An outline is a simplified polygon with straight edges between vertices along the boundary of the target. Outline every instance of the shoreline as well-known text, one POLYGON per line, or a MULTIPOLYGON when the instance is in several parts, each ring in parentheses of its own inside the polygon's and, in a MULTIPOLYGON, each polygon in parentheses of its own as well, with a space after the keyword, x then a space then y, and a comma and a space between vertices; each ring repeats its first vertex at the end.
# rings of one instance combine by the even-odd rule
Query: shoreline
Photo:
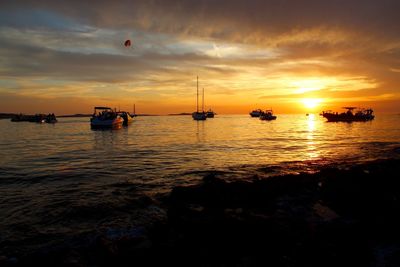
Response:
POLYGON ((105 266, 114 265, 121 266, 132 265, 147 266, 157 264, 168 264, 191 266, 268 266, 338 266, 344 264, 354 266, 395 266, 400 264, 400 259, 396 256, 400 251, 400 235, 397 230, 400 220, 397 215, 400 211, 400 182, 397 177, 400 172, 400 159, 388 159, 369 162, 352 166, 322 167, 318 172, 280 175, 260 180, 256 175, 251 181, 227 181, 219 177, 219 172, 211 172, 205 175, 201 183, 190 186, 177 186, 168 194, 155 199, 142 196, 140 205, 150 211, 153 215, 146 225, 128 226, 123 229, 110 229, 98 232, 96 236, 84 237, 25 255, 0 255, 0 265, 11 266, 30 266, 36 264, 43 266, 65 265, 70 266, 105 266))

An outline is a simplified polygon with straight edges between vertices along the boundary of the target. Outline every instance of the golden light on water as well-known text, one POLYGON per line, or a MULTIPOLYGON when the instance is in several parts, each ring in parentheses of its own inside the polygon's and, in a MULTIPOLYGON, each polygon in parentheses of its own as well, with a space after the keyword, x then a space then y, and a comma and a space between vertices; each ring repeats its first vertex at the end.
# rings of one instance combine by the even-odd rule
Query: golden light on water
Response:
POLYGON ((307 135, 307 155, 309 159, 314 159, 320 157, 320 154, 318 149, 317 148, 317 147, 314 135, 316 130, 316 119, 314 114, 310 114, 307 118, 308 118, 307 123, 308 134, 307 135))

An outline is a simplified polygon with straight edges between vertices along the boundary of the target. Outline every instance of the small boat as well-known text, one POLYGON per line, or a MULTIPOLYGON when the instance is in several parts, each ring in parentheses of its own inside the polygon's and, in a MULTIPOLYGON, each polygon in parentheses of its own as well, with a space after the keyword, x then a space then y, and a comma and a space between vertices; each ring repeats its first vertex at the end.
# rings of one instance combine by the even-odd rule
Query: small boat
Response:
POLYGON ((213 117, 217 114, 214 112, 213 112, 210 108, 206 113, 207 118, 215 118, 213 117))
POLYGON ((122 119, 123 117, 123 125, 127 126, 129 123, 133 122, 133 117, 135 117, 128 112, 124 111, 118 111, 117 113, 122 119))
POLYGON ((369 121, 374 119, 373 111, 371 108, 367 109, 363 109, 355 107, 342 107, 348 111, 340 113, 329 111, 322 111, 321 115, 326 118, 328 122, 343 122, 364 121, 369 121))
POLYGON ((260 115, 260 120, 276 120, 277 117, 274 114, 273 116, 273 112, 272 109, 269 109, 267 110, 260 115))
POLYGON ((56 117, 53 112, 52 114, 47 115, 43 114, 28 115, 20 114, 15 115, 11 120, 13 122, 21 122, 23 121, 41 123, 56 123, 57 121, 56 117))
POLYGON ((94 113, 91 119, 90 118, 91 128, 95 129, 110 128, 121 128, 124 121, 124 119, 120 116, 119 116, 117 112, 108 107, 95 107, 94 109, 94 113), (99 111, 98 113, 96 112, 99 111))
POLYGON ((260 109, 257 109, 252 111, 248 114, 252 117, 260 117, 260 115, 264 112, 260 109))
POLYGON ((195 120, 205 120, 207 119, 207 115, 205 111, 204 113, 204 87, 203 90, 203 99, 202 104, 203 108, 201 112, 199 111, 198 104, 198 75, 197 78, 197 107, 196 112, 193 112, 192 114, 192 118, 195 120))
POLYGON ((48 114, 45 119, 45 122, 48 123, 57 123, 58 121, 56 118, 55 114, 53 112, 52 114, 48 114))

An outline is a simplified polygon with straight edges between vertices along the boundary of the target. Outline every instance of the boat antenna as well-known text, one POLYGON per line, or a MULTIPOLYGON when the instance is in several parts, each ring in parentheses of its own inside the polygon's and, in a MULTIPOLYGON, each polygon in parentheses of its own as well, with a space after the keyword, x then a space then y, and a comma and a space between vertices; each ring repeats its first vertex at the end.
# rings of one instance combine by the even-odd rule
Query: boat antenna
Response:
POLYGON ((198 109, 198 75, 197 78, 197 114, 199 110, 198 109))

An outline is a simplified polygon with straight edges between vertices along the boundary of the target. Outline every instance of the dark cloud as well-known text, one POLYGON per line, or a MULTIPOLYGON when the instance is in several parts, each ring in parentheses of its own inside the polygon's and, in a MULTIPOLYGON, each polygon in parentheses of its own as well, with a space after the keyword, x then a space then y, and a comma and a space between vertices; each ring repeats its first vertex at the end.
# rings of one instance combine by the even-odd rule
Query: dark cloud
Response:
POLYGON ((226 38, 238 40, 252 39, 252 41, 263 40, 268 40, 269 36, 307 29, 323 26, 348 31, 360 32, 397 38, 400 27, 398 12, 400 8, 400 2, 395 0, 386 0, 378 1, 372 0, 346 1, 342 0, 322 1, 317 0, 299 1, 271 0, 267 1, 261 0, 244 1, 236 0, 217 1, 211 0, 187 0, 165 1, 161 0, 145 1, 134 1, 124 0, 117 3, 106 1, 79 1, 75 0, 63 1, 45 1, 9 1, 3 4, 4 10, 11 10, 16 13, 28 8, 55 12, 85 24, 98 27, 123 28, 127 29, 140 27, 147 30, 180 34, 208 36, 224 39, 226 38))
MULTIPOLYGON (((146 79, 146 74, 159 73, 163 74, 172 73, 177 74, 180 70, 174 70, 172 67, 190 62, 210 62, 212 59, 207 56, 195 54, 190 54, 170 55, 154 53, 149 53, 137 56, 118 55, 108 54, 84 54, 76 52, 69 52, 59 51, 52 49, 7 41, 3 40, 3 44, 0 48, 0 55, 3 59, 1 63, 0 76, 9 78, 16 77, 34 78, 47 77, 54 79, 58 79, 76 81, 95 81, 112 83, 129 81, 136 78, 146 79)), ((222 70, 214 70, 219 72, 222 70)))

